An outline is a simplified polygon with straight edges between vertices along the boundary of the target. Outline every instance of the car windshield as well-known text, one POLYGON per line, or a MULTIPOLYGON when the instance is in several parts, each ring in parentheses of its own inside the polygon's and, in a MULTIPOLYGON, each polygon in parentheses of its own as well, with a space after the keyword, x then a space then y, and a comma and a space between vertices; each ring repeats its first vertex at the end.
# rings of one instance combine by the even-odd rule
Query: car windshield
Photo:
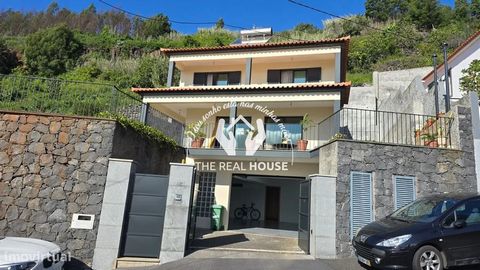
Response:
POLYGON ((432 221, 438 218, 443 213, 455 205, 457 201, 453 199, 437 198, 426 198, 424 199, 417 200, 399 209, 389 216, 390 218, 409 222, 418 222, 427 223, 432 221))

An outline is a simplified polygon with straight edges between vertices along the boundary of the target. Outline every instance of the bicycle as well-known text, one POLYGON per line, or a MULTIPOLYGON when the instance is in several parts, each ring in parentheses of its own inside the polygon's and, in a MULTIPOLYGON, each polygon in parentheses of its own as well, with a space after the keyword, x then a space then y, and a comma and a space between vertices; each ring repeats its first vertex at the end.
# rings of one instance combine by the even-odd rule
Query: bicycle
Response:
POLYGON ((245 203, 244 205, 243 203, 242 207, 236 208, 234 211, 234 215, 236 219, 245 219, 249 216, 250 220, 257 221, 260 219, 261 214, 259 210, 254 208, 254 202, 253 204, 252 202, 250 207, 246 207, 245 203))

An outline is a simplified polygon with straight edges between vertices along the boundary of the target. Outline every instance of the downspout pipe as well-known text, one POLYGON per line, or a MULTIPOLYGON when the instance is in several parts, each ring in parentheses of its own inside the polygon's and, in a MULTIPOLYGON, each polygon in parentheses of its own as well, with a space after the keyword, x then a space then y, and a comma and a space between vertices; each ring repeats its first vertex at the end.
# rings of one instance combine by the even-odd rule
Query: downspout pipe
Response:
POLYGON ((450 110, 450 93, 449 74, 448 59, 447 52, 448 44, 444 42, 443 47, 444 64, 445 72, 445 76, 444 74, 445 82, 445 87, 446 91, 445 100, 445 106, 446 112, 449 112, 450 110))

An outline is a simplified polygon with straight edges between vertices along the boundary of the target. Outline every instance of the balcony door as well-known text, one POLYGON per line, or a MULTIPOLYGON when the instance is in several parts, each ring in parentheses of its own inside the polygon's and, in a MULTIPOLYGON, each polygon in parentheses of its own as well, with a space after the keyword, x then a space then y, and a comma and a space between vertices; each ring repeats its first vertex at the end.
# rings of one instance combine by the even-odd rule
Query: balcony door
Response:
MULTIPOLYGON (((234 128, 234 132, 237 144, 237 149, 245 149, 245 141, 247 137, 250 130, 250 128, 244 123, 240 121, 236 124, 234 128)), ((226 129, 230 124, 230 118, 228 117, 217 117, 215 127, 215 132, 217 127, 220 119, 224 119, 225 120, 225 124, 223 130, 225 135, 228 136, 226 129)), ((214 147, 216 148, 220 148, 220 145, 216 139, 215 142, 214 147)), ((246 120, 251 123, 251 117, 245 117, 246 120)))

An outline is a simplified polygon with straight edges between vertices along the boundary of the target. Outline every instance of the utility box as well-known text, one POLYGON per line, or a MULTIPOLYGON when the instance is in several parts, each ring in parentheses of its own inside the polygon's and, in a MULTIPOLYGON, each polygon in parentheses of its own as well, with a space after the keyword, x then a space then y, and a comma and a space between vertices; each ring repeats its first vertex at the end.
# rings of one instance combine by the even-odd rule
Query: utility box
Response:
POLYGON ((73 214, 71 225, 71 228, 74 229, 89 229, 89 230, 93 229, 94 223, 95 215, 83 214, 73 214))

